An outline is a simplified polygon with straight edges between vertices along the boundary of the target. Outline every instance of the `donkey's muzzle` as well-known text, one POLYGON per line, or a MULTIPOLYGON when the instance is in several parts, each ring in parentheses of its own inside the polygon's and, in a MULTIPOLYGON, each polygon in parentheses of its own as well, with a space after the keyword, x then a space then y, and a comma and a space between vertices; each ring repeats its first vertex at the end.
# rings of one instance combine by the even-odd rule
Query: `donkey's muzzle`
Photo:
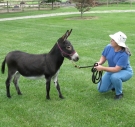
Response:
POLYGON ((77 52, 75 52, 71 57, 72 60, 76 62, 77 61, 79 60, 79 56, 77 52))

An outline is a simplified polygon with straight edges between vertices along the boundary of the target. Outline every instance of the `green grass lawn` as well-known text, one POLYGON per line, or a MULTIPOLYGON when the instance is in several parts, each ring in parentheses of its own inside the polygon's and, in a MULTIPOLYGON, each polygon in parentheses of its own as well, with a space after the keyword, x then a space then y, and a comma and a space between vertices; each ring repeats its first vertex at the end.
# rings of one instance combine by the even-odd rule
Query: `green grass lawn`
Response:
MULTIPOLYGON (((65 59, 60 72, 59 77, 59 81, 63 95, 65 99, 58 98, 58 94, 53 83, 51 85, 51 89, 50 94, 51 100, 46 100, 45 97, 46 93, 45 88, 45 79, 36 80, 32 80, 21 77, 20 80, 20 88, 23 94, 22 96, 18 96, 14 87, 13 83, 11 83, 11 93, 12 99, 7 99, 6 94, 5 81, 7 77, 7 67, 5 74, 0 74, 0 127, 135 127, 135 90, 134 83, 135 79, 134 75, 129 81, 123 83, 123 88, 124 96, 122 100, 117 101, 113 100, 115 93, 111 91, 106 93, 102 94, 97 91, 97 85, 93 84, 91 80, 91 73, 90 69, 76 69, 69 60, 65 59)), ((95 62, 99 60, 101 53, 103 49, 110 41, 109 34, 112 34, 120 30, 124 32, 128 36, 127 44, 131 50, 132 54, 130 60, 134 71, 135 69, 135 46, 135 18, 134 13, 112 13, 107 14, 84 14, 84 16, 93 16, 97 18, 90 20, 73 20, 69 18, 81 16, 79 15, 71 15, 65 16, 53 17, 34 19, 28 19, 9 21, 0 21, 0 62, 1 64, 7 53, 13 50, 19 50, 27 52, 36 54, 49 52, 50 50, 57 41, 57 39, 65 33, 67 29, 74 29, 68 40, 70 40, 76 50, 80 56, 80 60, 76 63, 81 66, 86 65, 91 65, 95 62)), ((7 14, 2 14, 2 17, 6 17, 7 14)), ((19 16, 18 13, 14 13, 15 16, 19 16)))

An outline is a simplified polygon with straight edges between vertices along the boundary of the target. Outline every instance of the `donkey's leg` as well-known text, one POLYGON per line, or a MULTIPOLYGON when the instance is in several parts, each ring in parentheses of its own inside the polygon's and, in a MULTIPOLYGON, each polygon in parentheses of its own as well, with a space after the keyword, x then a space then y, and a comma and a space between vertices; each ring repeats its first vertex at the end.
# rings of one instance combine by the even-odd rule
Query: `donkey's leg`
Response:
POLYGON ((46 99, 50 99, 50 95, 49 94, 50 90, 50 86, 51 78, 47 78, 46 76, 46 99))
POLYGON ((13 76, 15 72, 16 71, 12 71, 8 70, 8 76, 6 82, 5 81, 6 85, 7 97, 10 98, 11 98, 10 91, 10 84, 13 76))
POLYGON ((8 77, 5 83, 6 83, 6 85, 7 97, 11 98, 10 91, 10 83, 12 79, 12 76, 8 76, 8 77))
POLYGON ((58 82, 58 78, 59 70, 52 78, 58 92, 59 94, 59 96, 62 100, 64 97, 62 95, 60 88, 60 86, 58 82))
POLYGON ((18 85, 19 83, 20 73, 17 71, 14 76, 13 82, 15 86, 16 90, 18 94, 18 95, 22 95, 22 94, 18 85))

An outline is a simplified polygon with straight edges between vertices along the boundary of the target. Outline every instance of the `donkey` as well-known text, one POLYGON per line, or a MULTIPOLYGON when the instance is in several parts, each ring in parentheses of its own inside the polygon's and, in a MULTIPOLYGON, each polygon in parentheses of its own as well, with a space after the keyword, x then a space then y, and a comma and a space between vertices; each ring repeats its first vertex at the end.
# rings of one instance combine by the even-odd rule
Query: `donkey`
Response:
POLYGON ((64 60, 64 57, 69 59, 75 61, 75 62, 79 60, 79 56, 77 52, 74 49, 71 43, 67 39, 71 33, 72 32, 72 28, 70 31, 68 29, 66 32, 62 37, 60 37, 49 53, 45 54, 29 54, 24 52, 18 51, 13 51, 8 53, 3 62, 1 68, 2 73, 4 74, 5 68, 5 64, 7 64, 8 70, 8 75, 5 83, 6 85, 7 98, 11 98, 10 91, 10 84, 13 78, 13 82, 17 91, 18 95, 21 95, 22 94, 19 87, 19 79, 20 75, 21 75, 28 78, 35 78, 44 77, 46 81, 46 99, 50 99, 50 95, 49 95, 51 79, 52 79, 55 85, 58 92, 60 98, 64 98, 62 95, 58 81, 58 76, 60 68, 64 60))

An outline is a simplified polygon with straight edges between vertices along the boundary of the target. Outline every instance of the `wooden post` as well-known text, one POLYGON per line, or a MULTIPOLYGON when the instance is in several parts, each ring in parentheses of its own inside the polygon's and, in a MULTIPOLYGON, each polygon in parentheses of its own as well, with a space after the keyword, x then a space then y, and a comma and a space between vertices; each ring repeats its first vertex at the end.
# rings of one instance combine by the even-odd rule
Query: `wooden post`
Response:
POLYGON ((107 8, 108 6, 108 0, 107 1, 107 8))
POLYGON ((130 7, 132 7, 132 0, 130 2, 130 7))
POLYGON ((40 10, 40 1, 38 1, 38 10, 40 10))
POLYGON ((118 5, 118 0, 117 1, 117 7, 118 5))
POLYGON ((7 12, 9 12, 8 1, 7 2, 7 12))

